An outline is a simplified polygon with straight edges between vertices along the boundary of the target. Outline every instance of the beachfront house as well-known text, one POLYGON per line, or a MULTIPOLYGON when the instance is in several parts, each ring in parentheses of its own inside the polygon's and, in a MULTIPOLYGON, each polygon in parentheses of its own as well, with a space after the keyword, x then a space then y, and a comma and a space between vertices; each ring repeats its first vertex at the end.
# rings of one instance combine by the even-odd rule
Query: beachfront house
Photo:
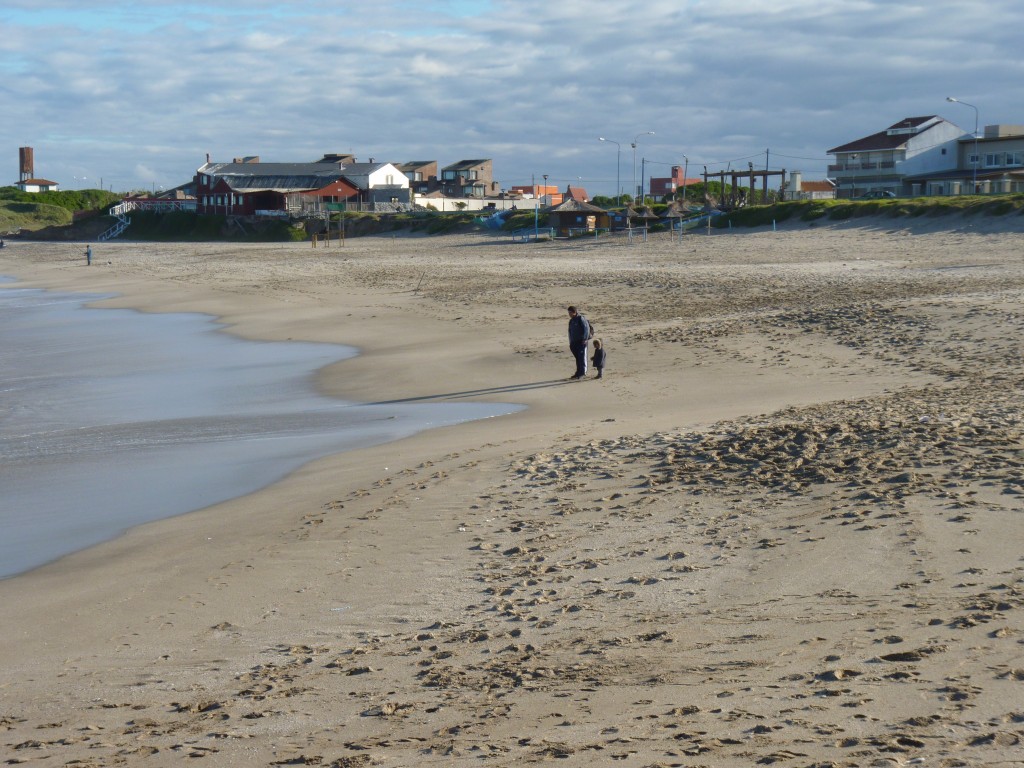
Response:
POLYGON ((472 159, 460 161, 444 167, 441 172, 440 180, 440 190, 447 197, 481 198, 499 194, 501 185, 493 181, 492 161, 488 159, 472 159))
POLYGON ((397 163, 396 167, 408 178, 411 192, 414 196, 426 194, 439 188, 438 175, 438 164, 436 160, 420 160, 397 163))
POLYGON ((208 162, 198 169, 194 179, 198 213, 238 216, 272 216, 287 215, 303 198, 319 197, 331 202, 343 202, 357 209, 371 210, 406 205, 410 202, 408 178, 390 163, 351 163, 352 155, 329 156, 315 163, 264 163, 257 157, 235 159, 229 163, 208 162))
POLYGON ((985 126, 981 136, 964 136, 957 141, 956 164, 952 169, 910 176, 905 179, 913 195, 1003 194, 1024 192, 1024 126, 998 124, 985 126))
POLYGON ((827 150, 828 154, 835 156, 835 163, 828 165, 829 175, 836 181, 838 198, 852 198, 869 192, 890 193, 899 196, 913 193, 906 177, 951 170, 956 167, 959 139, 966 134, 964 130, 940 117, 933 115, 921 117, 908 117, 883 130, 827 150))

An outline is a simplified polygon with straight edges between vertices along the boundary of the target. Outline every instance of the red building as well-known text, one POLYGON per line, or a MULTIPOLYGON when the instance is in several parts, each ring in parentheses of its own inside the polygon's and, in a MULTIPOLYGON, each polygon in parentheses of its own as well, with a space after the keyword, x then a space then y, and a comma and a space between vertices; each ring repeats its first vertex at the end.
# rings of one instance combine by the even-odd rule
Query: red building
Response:
POLYGON ((355 186, 343 178, 342 164, 335 162, 305 163, 262 163, 255 159, 224 163, 207 163, 196 172, 195 181, 197 211, 202 214, 216 214, 253 216, 265 211, 279 212, 286 210, 288 196, 298 193, 314 193, 323 190, 328 202, 336 202, 358 192, 355 186))
POLYGON ((684 187, 684 180, 686 186, 700 183, 704 180, 700 177, 684 179, 684 168, 680 166, 672 166, 670 177, 660 178, 651 177, 649 181, 649 194, 654 197, 662 197, 673 195, 684 187))

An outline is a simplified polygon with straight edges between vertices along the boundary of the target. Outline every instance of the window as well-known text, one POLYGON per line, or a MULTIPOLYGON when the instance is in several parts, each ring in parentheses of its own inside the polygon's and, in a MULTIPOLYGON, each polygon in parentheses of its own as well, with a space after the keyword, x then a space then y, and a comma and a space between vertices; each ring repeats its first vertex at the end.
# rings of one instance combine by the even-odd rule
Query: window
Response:
POLYGON ((978 165, 979 160, 979 156, 976 154, 969 154, 968 157, 968 165, 973 166, 978 165))
POLYGON ((1018 151, 1014 152, 1006 152, 1005 164, 1008 166, 1015 166, 1024 165, 1024 151, 1018 151))
POLYGON ((985 161, 984 163, 985 167, 991 167, 998 166, 1002 164, 1002 157, 1001 153, 987 153, 985 156, 985 161))

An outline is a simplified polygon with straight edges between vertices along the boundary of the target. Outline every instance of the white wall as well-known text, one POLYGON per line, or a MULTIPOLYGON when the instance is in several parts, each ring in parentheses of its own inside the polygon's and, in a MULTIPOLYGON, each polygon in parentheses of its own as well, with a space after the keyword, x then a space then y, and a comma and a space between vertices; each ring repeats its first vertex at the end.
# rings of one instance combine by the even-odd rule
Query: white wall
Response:
POLYGON ((905 160, 897 164, 898 173, 905 176, 955 169, 958 161, 958 139, 968 133, 948 121, 942 121, 923 133, 908 139, 905 160))
POLYGON ((395 165, 388 163, 381 168, 369 174, 368 182, 368 187, 372 188, 388 186, 397 186, 401 188, 409 188, 409 179, 395 165), (388 179, 389 175, 391 177, 390 184, 388 179))
POLYGON ((460 210, 473 211, 484 210, 492 202, 495 210, 507 210, 513 207, 520 210, 532 210, 539 205, 539 200, 523 199, 508 199, 463 198, 441 197, 430 197, 419 195, 414 195, 414 204, 423 207, 431 206, 439 212, 458 212, 460 208, 459 203, 464 203, 460 210))

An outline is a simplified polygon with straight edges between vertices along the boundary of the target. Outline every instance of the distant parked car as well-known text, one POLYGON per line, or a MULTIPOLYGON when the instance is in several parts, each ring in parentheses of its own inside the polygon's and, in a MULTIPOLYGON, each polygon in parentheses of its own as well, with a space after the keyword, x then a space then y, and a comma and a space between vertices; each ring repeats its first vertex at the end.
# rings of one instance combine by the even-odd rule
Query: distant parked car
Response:
POLYGON ((894 198, 897 196, 892 191, 884 190, 873 190, 852 199, 861 200, 894 198))

